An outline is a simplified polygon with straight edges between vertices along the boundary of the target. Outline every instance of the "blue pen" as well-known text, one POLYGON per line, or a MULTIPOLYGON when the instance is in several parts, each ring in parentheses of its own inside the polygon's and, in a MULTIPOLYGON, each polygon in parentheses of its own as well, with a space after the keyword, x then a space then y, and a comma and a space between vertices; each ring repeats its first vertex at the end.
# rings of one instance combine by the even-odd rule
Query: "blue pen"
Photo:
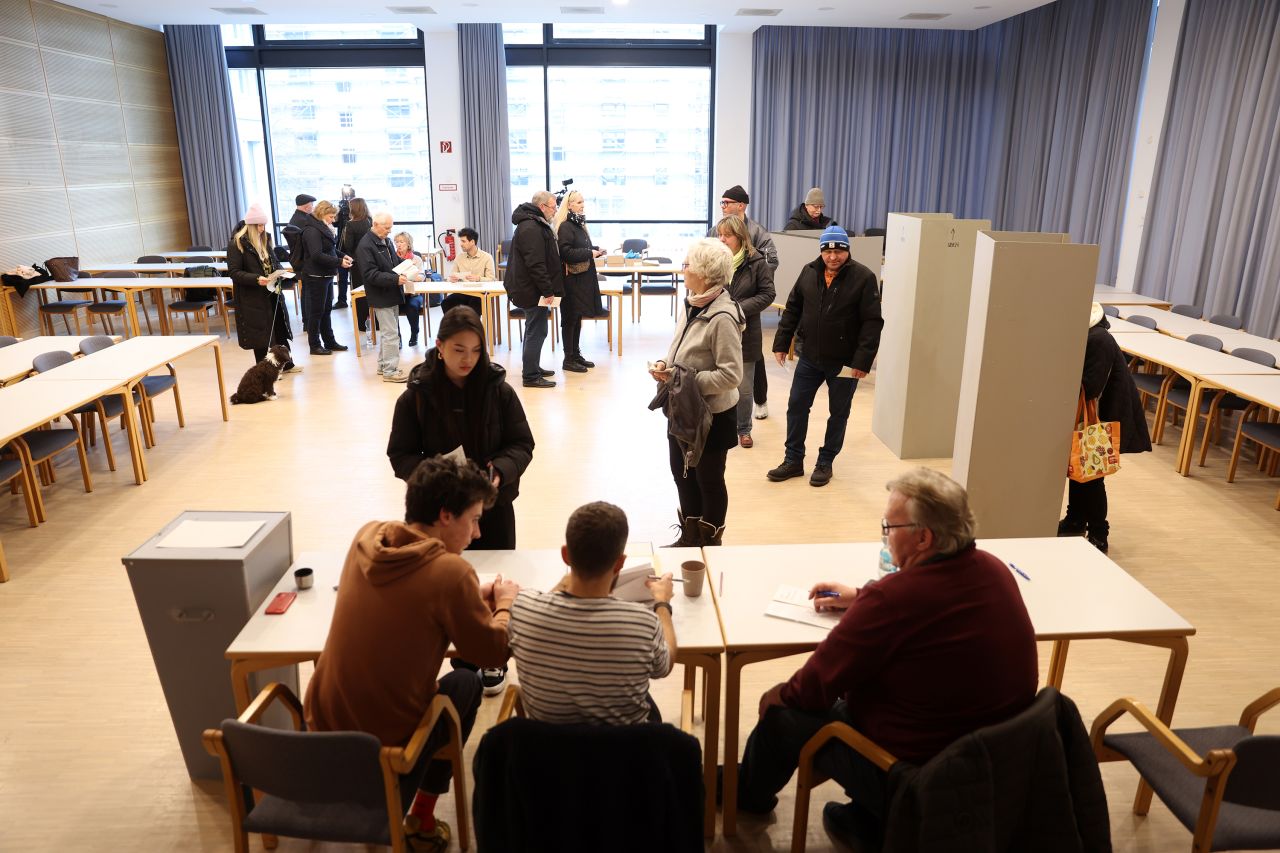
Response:
POLYGON ((819 591, 815 593, 815 598, 839 598, 841 594, 838 591, 826 590, 824 591, 819 591))
POLYGON ((1015 565, 1011 563, 1009 563, 1010 568, 1019 575, 1023 578, 1029 581, 1031 580, 1030 576, 1023 571, 1015 565))

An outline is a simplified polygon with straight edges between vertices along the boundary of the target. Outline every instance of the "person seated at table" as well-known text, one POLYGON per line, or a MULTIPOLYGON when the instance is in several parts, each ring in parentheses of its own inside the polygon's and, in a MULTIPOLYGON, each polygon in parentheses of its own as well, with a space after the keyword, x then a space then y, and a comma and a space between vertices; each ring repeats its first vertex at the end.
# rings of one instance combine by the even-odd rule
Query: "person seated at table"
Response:
MULTIPOLYGON (((471 565, 459 555, 479 534, 479 520, 497 492, 488 475, 476 465, 435 457, 424 460, 407 480, 405 521, 372 521, 361 527, 347 553, 329 634, 306 693, 305 713, 312 731, 360 731, 374 734, 386 746, 405 746, 437 692, 448 697, 458 712, 464 741, 472 728, 481 698, 481 682, 474 672, 458 669, 436 680, 450 642, 461 655, 485 665, 501 665, 508 657, 508 626, 511 604, 520 587, 500 577, 482 588, 471 565)), ((443 850, 449 845, 450 827, 433 817, 436 798, 449 789, 450 763, 430 760, 434 751, 448 739, 443 721, 430 734, 417 766, 400 778, 403 798, 416 791, 405 824, 415 849, 443 850)))
POLYGON ((802 230, 824 230, 834 222, 830 217, 825 216, 823 212, 826 206, 824 193, 821 188, 813 187, 808 191, 803 202, 793 211, 784 227, 783 231, 802 230))
POLYGON ((511 649, 517 666, 526 716, 547 722, 618 725, 661 721, 661 716, 649 693, 649 679, 666 677, 673 668, 677 650, 671 604, 673 584, 671 573, 646 581, 656 603, 651 607, 610 597, 625 560, 624 551, 629 533, 626 515, 619 507, 601 501, 580 506, 568 519, 561 555, 570 570, 565 579, 549 592, 523 590, 513 603, 509 628, 511 649))
MULTIPOLYGON (((1005 721, 1029 707, 1037 690, 1038 666, 1034 631, 1011 569, 993 555, 975 548, 974 521, 963 486, 931 469, 917 468, 886 484, 890 492, 881 531, 897 571, 859 589, 839 582, 819 582, 809 591, 817 610, 844 610, 838 623, 799 670, 761 696, 758 723, 748 739, 739 772, 737 804, 740 811, 769 813, 796 768, 801 748, 825 723, 846 722, 897 758, 920 766, 956 739, 979 728, 1005 721)), ((886 773, 848 747, 837 744, 822 750, 815 767, 841 784, 852 803, 827 803, 823 823, 834 836, 864 844, 877 842, 886 816, 886 773)))
MULTIPOLYGON (((461 253, 454 263, 454 270, 448 276, 449 282, 473 282, 492 281, 496 280, 494 259, 492 255, 478 248, 477 242, 479 238, 478 230, 470 227, 464 227, 458 231, 458 239, 461 253)), ((442 311, 446 313, 454 307, 466 305, 471 308, 478 314, 482 313, 480 297, 466 294, 449 294, 441 303, 442 311)))
MULTIPOLYGON (((406 293, 402 309, 408 320, 410 331, 410 339, 407 346, 416 347, 418 343, 421 316, 424 301, 422 295, 406 293)), ((393 239, 397 255, 400 260, 411 260, 417 268, 420 280, 426 280, 425 264, 423 258, 413 250, 413 237, 405 230, 396 234, 393 239)))

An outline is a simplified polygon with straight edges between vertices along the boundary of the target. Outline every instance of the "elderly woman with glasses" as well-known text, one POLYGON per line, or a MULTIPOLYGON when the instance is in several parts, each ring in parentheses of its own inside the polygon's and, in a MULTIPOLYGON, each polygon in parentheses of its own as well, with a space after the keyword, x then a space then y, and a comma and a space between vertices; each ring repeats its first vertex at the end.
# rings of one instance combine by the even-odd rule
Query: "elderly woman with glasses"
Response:
POLYGON ((742 335, 746 325, 743 312, 727 290, 733 275, 733 253, 717 239, 703 239, 691 244, 685 259, 684 272, 687 295, 666 359, 654 362, 649 373, 663 386, 655 403, 662 400, 668 419, 669 460, 679 499, 680 537, 672 547, 721 545, 728 505, 725 467, 728 450, 737 444, 736 411, 739 384, 742 377, 742 335), (673 432, 683 436, 693 421, 694 441, 686 443, 673 432))

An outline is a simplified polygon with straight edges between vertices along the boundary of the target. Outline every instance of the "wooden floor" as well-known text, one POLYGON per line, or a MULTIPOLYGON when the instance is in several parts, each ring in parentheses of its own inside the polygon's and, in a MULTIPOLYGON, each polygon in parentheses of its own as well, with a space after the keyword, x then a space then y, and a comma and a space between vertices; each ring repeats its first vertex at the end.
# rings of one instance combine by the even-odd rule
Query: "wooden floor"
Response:
MULTIPOLYGON (((233 408, 229 424, 220 419, 207 350, 178 364, 188 427, 178 430, 169 394, 158 401, 157 447, 147 454, 150 482, 135 487, 126 463, 110 474, 101 447, 90 452, 96 491, 84 495, 72 460, 58 465, 58 483, 45 490, 49 523, 28 530, 20 498, 0 492, 0 538, 9 556, 13 580, 0 591, 0 850, 229 850, 229 824, 219 785, 188 780, 120 558, 184 509, 290 510, 296 549, 344 549, 361 522, 402 515, 403 491, 384 456, 392 406, 402 387, 378 382, 374 357, 299 357, 307 372, 283 380, 279 402, 233 408)), ((1280 514, 1271 508, 1279 485, 1245 464, 1236 484, 1225 484, 1225 453, 1219 450, 1189 480, 1174 475, 1172 444, 1140 457, 1124 457, 1124 470, 1109 482, 1112 557, 1197 627, 1174 722, 1189 725, 1234 721, 1244 703, 1279 683, 1280 621, 1276 616, 1280 514)), ((626 358, 608 355, 603 324, 588 324, 583 350, 600 365, 588 375, 560 375, 558 353, 542 362, 557 369, 558 388, 520 392, 538 445, 516 506, 521 547, 558 547, 569 511, 588 500, 610 500, 627 509, 635 540, 670 541, 676 496, 667 468, 663 418, 645 408, 654 390, 644 362, 664 355, 673 325, 663 300, 650 300, 642 324, 625 323, 626 358)), ((878 537, 887 480, 910 465, 897 459, 869 432, 875 375, 856 393, 847 441, 830 486, 814 490, 803 480, 769 484, 764 472, 781 460, 790 371, 769 367, 771 417, 754 423, 755 448, 730 452, 727 544, 871 540, 878 537)), ((1160 651, 1112 642, 1085 642, 1072 647, 1064 686, 1089 722, 1108 701, 1126 693, 1154 705, 1165 661, 1160 651)), ((1143 820, 1129 814, 1136 775, 1127 766, 1104 766, 1116 851, 1189 850, 1190 838, 1158 801, 1143 820)), ((789 845, 793 798, 788 788, 772 822, 743 821, 738 839, 711 843, 712 850, 783 850, 789 845)), ((748 668, 742 713, 744 736, 753 721, 756 695, 793 671, 798 658, 748 668)), ((809 850, 834 850, 819 821, 822 803, 841 795, 831 785, 814 795, 809 850)), ((677 676, 654 687, 664 716, 678 716, 677 676)), ((229 388, 249 364, 250 355, 225 344, 229 388)), ((820 442, 826 411, 821 397, 810 426, 811 457, 820 442)), ((519 344, 499 349, 498 360, 519 372, 519 344)), ((496 713, 496 700, 486 700, 472 745, 496 713)), ((281 850, 330 848, 284 840, 281 850)), ((420 359, 426 347, 402 353, 408 367, 420 359)), ((115 434, 116 456, 127 460, 124 436, 115 434)), ((338 312, 339 338, 350 328, 345 312, 338 312)), ((1277 713, 1260 730, 1280 732, 1277 713)), ((440 812, 449 818, 453 798, 444 798, 440 812)), ((925 460, 947 472, 949 460, 925 460)))

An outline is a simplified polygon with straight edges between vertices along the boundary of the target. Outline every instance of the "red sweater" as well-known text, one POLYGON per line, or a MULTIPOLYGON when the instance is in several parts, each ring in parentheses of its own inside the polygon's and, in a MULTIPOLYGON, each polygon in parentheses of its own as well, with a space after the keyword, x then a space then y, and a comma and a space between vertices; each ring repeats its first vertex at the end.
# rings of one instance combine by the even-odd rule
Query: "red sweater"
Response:
POLYGON ((936 558, 862 588, 850 609, 808 660, 783 687, 781 698, 788 707, 825 712, 841 697, 847 700, 854 727, 898 758, 921 765, 959 737, 981 727, 1004 721, 1030 705, 1038 685, 1038 663, 1034 631, 1012 573, 998 558, 971 545, 949 557, 936 558))

